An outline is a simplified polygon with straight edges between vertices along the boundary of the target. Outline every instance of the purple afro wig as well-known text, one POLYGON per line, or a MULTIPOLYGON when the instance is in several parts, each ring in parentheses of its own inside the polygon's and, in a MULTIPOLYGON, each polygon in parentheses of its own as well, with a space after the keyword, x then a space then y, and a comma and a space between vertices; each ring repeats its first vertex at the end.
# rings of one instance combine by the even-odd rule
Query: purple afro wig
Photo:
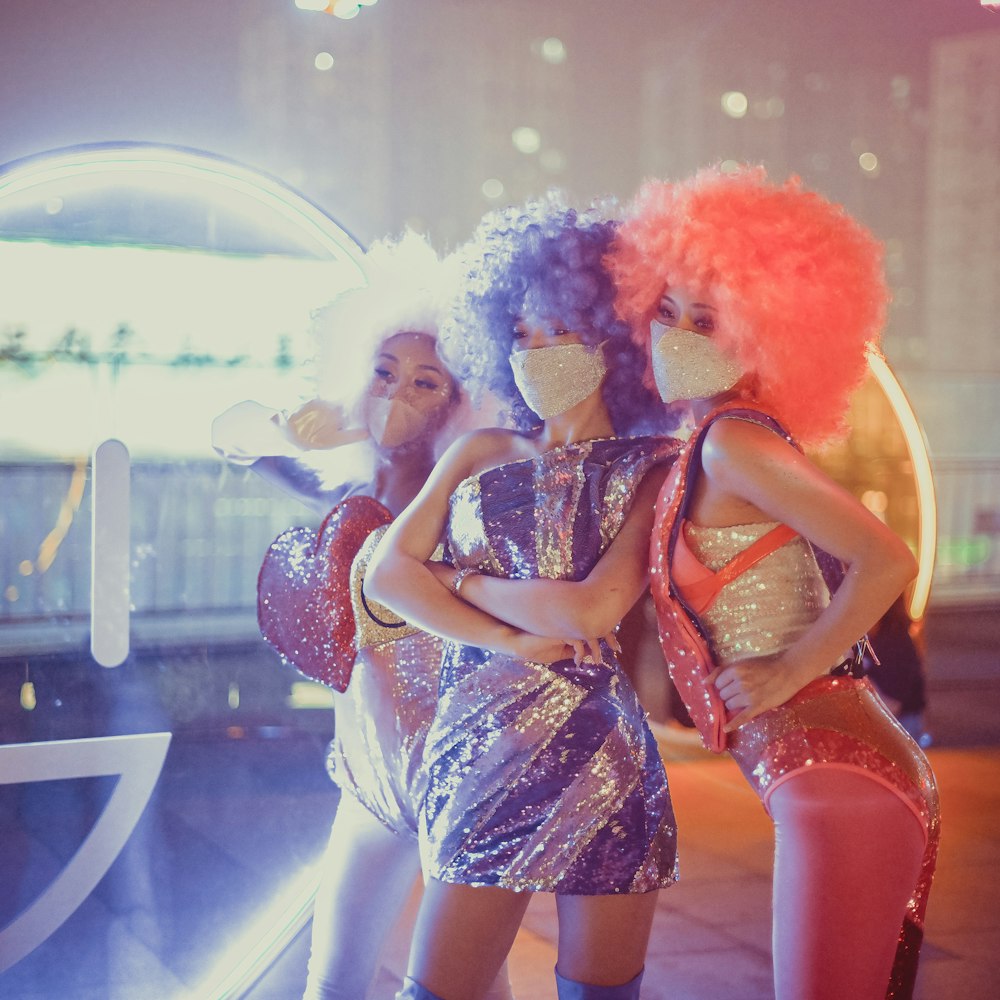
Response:
POLYGON ((539 425, 539 418, 526 405, 515 384, 509 362, 516 322, 525 317, 548 320, 579 333, 586 344, 603 344, 608 371, 602 390, 616 433, 651 433, 663 429, 663 407, 641 381, 645 360, 642 350, 630 339, 629 326, 615 313, 615 289, 603 262, 618 226, 598 211, 580 212, 568 207, 558 193, 550 192, 545 198, 486 214, 469 242, 457 252, 464 263, 464 282, 452 315, 441 333, 442 356, 474 397, 481 390, 490 390, 508 407, 510 423, 523 431, 539 425))

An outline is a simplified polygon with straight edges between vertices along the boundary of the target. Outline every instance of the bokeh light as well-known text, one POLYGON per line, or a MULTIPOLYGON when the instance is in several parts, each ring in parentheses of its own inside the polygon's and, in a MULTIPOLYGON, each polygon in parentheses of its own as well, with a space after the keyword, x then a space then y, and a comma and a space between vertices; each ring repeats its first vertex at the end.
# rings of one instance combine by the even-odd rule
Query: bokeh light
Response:
POLYGON ((730 117, 738 119, 744 117, 747 113, 749 106, 749 102, 747 96, 743 93, 739 91, 726 91, 721 98, 721 106, 724 113, 730 117))
POLYGON ((314 61, 314 65, 317 70, 326 71, 332 69, 335 61, 331 53, 324 51, 316 54, 314 61))
POLYGON ((511 138, 514 146, 519 151, 526 154, 532 154, 538 151, 541 145, 541 136, 537 129, 527 126, 522 126, 513 130, 511 138))
POLYGON ((547 62, 554 65, 562 64, 566 60, 567 54, 564 43, 558 38, 554 37, 548 37, 541 42, 540 53, 543 59, 547 62))
POLYGON ((481 189, 484 196, 491 200, 499 199, 503 194, 505 189, 503 184, 499 179, 491 178, 483 182, 481 189))
POLYGON ((858 159, 859 165, 863 171, 869 174, 875 174, 879 169, 879 162, 877 156, 873 153, 869 151, 865 151, 859 155, 858 159))

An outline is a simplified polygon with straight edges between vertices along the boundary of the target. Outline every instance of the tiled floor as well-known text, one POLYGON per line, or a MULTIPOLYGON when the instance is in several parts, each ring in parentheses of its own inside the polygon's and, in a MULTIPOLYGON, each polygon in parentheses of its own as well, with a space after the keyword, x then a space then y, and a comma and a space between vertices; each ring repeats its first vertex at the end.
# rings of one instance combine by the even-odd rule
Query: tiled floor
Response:
MULTIPOLYGON (((994 617, 978 615, 967 623, 942 619, 929 638, 930 722, 936 741, 929 754, 939 780, 943 814, 943 832, 936 879, 930 901, 916 1000, 995 1000, 1000 994, 1000 672, 994 617)), ((681 836, 681 882, 661 894, 649 952, 642 993, 644 1000, 766 1000, 772 998, 769 932, 773 835, 770 821, 731 760, 712 756, 670 736, 663 744, 681 836)), ((510 975, 518 1000, 551 1000, 554 996, 552 969, 555 963, 556 919, 551 897, 540 896, 532 901, 510 958, 510 975)), ((307 945, 299 940, 286 958, 284 976, 267 976, 250 995, 253 1000, 279 1000, 294 996, 296 968, 304 967, 307 945)), ((386 956, 383 971, 371 994, 372 1000, 390 1000, 405 966, 407 922, 404 918, 386 956)))
MULTIPOLYGON (((217 1000, 192 988, 242 923, 268 901, 274 887, 314 857, 328 827, 335 800, 320 764, 326 735, 253 741, 177 732, 156 799, 119 861, 82 907, 44 944, 0 978, 0 999, 11 1000, 217 1000)), ((960 621, 957 616, 930 638, 932 760, 941 784, 944 830, 937 880, 931 898, 917 1000, 995 1000, 1000 969, 1000 716, 1000 616, 982 614, 960 621)), ((661 895, 643 990, 644 1000, 766 1000, 770 998, 769 907, 772 832, 769 820, 729 759, 713 757, 671 733, 663 742, 681 835, 681 882, 661 895)), ((82 792, 61 782, 19 793, 13 841, 3 825, 5 798, 0 801, 0 922, 15 913, 19 879, 22 898, 41 887, 66 862, 108 791, 102 784, 82 792)), ((518 1000, 552 1000, 556 931, 552 900, 541 895, 532 902, 509 961, 518 1000)), ((308 940, 303 932, 247 994, 252 1000, 297 1000, 304 985, 308 940)), ((371 1000, 392 998, 405 964, 409 923, 404 917, 388 949, 371 1000)), ((123 676, 119 698, 141 731, 159 729, 159 720, 138 718, 123 676)), ((46 738, 80 734, 57 730, 46 738)))
MULTIPOLYGON (((668 769, 682 836, 682 881, 661 895, 653 932, 642 993, 644 1000, 766 1000, 772 996, 769 938, 769 906, 772 829, 757 800, 729 759, 674 761, 668 769)), ((938 871, 929 909, 923 958, 916 995, 917 1000, 996 1000, 1000 960, 1000 750, 932 750, 931 757, 939 779, 946 820, 938 871)), ((556 919, 551 896, 533 899, 510 959, 510 974, 518 1000, 550 1000, 554 995, 551 971, 555 963, 556 919)), ((373 998, 391 1000, 405 956, 405 922, 393 941, 373 998)), ((251 995, 256 1000, 273 1000, 296 995, 270 975, 251 995)), ((293 950, 305 956, 299 941, 293 950)))

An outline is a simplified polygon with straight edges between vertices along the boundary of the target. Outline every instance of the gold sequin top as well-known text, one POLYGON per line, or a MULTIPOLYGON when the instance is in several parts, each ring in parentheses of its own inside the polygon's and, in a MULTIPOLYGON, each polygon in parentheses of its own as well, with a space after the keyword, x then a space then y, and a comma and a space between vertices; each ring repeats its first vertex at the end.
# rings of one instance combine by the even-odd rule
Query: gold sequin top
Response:
MULTIPOLYGON (((716 601, 700 616, 709 633, 717 663, 727 663, 746 658, 773 655, 791 646, 816 619, 829 602, 828 591, 811 548, 801 536, 796 536, 722 588, 716 601)), ((763 522, 718 528, 698 525, 687 521, 681 537, 693 556, 709 570, 718 571, 742 551, 776 526, 776 522, 763 522)))

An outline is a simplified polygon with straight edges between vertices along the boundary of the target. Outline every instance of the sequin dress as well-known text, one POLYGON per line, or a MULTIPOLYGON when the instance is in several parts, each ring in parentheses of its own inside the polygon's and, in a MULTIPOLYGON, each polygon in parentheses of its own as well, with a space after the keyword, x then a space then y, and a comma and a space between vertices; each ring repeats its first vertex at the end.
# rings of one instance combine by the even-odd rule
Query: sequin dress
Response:
POLYGON ((443 640, 407 625, 377 603, 361 600, 361 583, 371 555, 386 528, 373 530, 355 558, 351 570, 351 598, 357 626, 357 652, 348 688, 342 693, 334 691, 335 735, 327 755, 327 769, 342 793, 353 795, 375 818, 394 833, 416 839, 418 809, 426 788, 426 771, 423 765, 424 744, 434 711, 443 640))
MULTIPOLYGON (((935 777, 925 754, 891 715, 867 679, 845 675, 827 675, 814 680, 783 705, 758 715, 728 736, 727 748, 767 810, 769 797, 779 785, 812 768, 833 767, 864 775, 900 798, 920 823, 926 837, 920 878, 909 901, 887 998, 909 996, 915 976, 926 908, 940 837, 940 810, 935 777)), ((829 589, 812 547, 798 535, 719 588, 717 598, 691 615, 706 638, 714 663, 725 664, 744 658, 776 655, 791 646, 829 604, 829 589)), ((683 519, 673 531, 671 517, 677 514, 680 499, 665 489, 660 499, 652 547, 651 590, 658 609, 664 653, 671 671, 684 676, 692 649, 686 649, 673 622, 678 608, 670 593, 672 583, 681 597, 707 572, 717 573, 775 527, 773 522, 708 528, 683 519), (676 539, 672 549, 665 542, 670 534, 676 539)))
MULTIPOLYGON (((546 666, 471 646, 447 643, 441 671, 438 707, 425 747, 429 786, 421 814, 421 852, 427 873, 444 882, 571 894, 641 893, 668 885, 676 879, 676 831, 664 768, 634 691, 610 650, 604 646, 604 663, 561 661, 546 666)), ((452 495, 445 541, 453 564, 498 577, 581 580, 593 568, 624 522, 640 480, 652 465, 675 456, 676 442, 648 438, 624 438, 576 443, 481 473, 462 482, 452 495)))

